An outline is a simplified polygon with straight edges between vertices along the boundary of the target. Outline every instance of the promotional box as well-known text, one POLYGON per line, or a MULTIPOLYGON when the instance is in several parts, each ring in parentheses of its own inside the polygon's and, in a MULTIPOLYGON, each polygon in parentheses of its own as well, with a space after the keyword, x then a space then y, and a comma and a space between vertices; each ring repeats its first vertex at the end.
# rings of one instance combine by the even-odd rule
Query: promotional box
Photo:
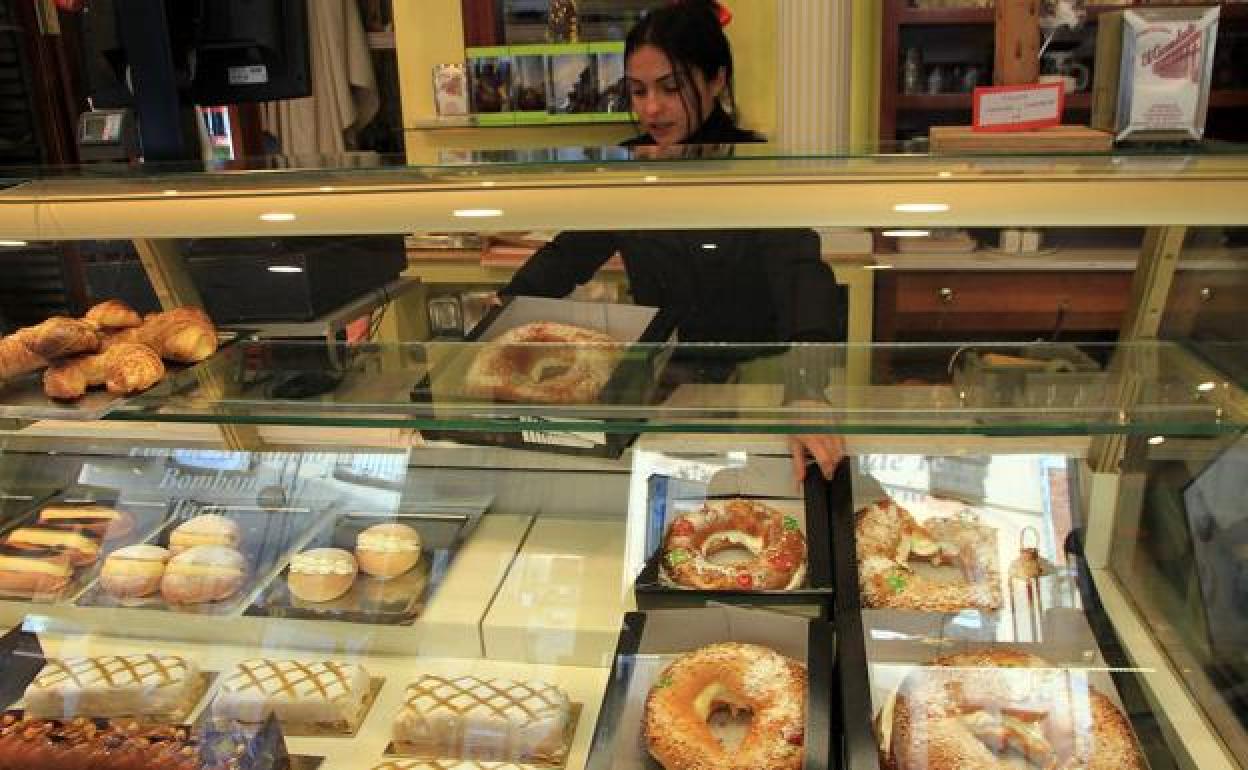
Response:
POLYGON ((1114 132, 1118 140, 1197 140, 1203 137, 1208 108, 1220 8, 1210 7, 1138 8, 1099 16, 1093 94, 1092 127, 1114 132))

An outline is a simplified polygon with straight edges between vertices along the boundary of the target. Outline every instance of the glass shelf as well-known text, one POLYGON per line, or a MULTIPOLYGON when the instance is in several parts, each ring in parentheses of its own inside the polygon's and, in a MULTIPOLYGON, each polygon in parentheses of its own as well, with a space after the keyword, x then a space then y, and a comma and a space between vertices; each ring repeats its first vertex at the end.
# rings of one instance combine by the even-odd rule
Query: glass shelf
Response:
POLYGON ((968 177, 1008 178, 1010 171, 1047 178, 1128 180, 1182 177, 1212 178, 1241 177, 1248 172, 1248 145, 1211 141, 1200 145, 1175 144, 1114 149, 1113 153, 986 152, 925 154, 887 146, 820 154, 796 151, 777 144, 689 145, 674 147, 569 146, 499 150, 446 150, 435 163, 410 163, 406 156, 350 153, 265 156, 207 165, 170 164, 10 167, 0 182, 6 200, 73 200, 106 197, 192 195, 248 195, 269 191, 346 192, 356 190, 442 188, 492 181, 500 185, 541 183, 566 186, 636 183, 638 173, 663 183, 797 178, 826 180, 884 179, 898 181, 931 181, 937 172, 937 179, 966 181, 968 177))
MULTIPOLYGON (((599 401, 591 404, 530 404, 465 396, 462 375, 482 346, 476 343, 435 343, 327 348, 324 343, 242 341, 229 347, 171 388, 121 404, 109 419, 168 422, 410 428, 446 431, 641 433, 652 432, 792 434, 803 433, 886 434, 1073 435, 1115 434, 1204 436, 1238 432, 1248 426, 1242 390, 1181 345, 1162 341, 1127 345, 1005 344, 792 345, 721 345, 633 346, 623 353, 599 401), (829 371, 825 406, 795 396, 818 391, 800 372, 829 371)), ((564 350, 558 346, 538 345, 524 351, 550 359, 564 350)), ((1244 345, 1223 354, 1244 356, 1244 345)))

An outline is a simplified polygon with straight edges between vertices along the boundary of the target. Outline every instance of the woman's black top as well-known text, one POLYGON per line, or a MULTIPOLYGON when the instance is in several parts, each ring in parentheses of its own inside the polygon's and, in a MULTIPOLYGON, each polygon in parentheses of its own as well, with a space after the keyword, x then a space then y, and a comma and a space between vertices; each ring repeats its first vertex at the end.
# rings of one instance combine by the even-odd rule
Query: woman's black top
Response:
MULTIPOLYGON (((624 261, 635 303, 660 308, 675 320, 681 342, 762 343, 831 342, 844 340, 844 310, 840 306, 841 292, 829 267, 822 261, 818 235, 811 229, 753 229, 745 230, 591 231, 562 233, 535 253, 499 294, 506 296, 563 297, 588 280, 617 252, 624 261)), ((704 142, 758 141, 757 135, 739 128, 718 108, 691 139, 704 142)), ((815 396, 823 385, 812 373, 825 367, 813 363, 797 383, 789 379, 789 397, 815 396)), ((631 140, 632 144, 648 144, 648 135, 631 140)))

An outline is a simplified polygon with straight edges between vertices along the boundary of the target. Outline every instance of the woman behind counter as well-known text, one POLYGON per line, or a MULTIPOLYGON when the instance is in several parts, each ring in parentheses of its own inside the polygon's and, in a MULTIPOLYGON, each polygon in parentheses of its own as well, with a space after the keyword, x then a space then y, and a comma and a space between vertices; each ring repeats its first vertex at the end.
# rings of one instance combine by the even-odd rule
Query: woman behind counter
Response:
MULTIPOLYGON (((744 343, 833 342, 843 338, 837 326, 835 277, 820 258, 819 237, 809 229, 712 231, 591 231, 562 233, 532 256, 499 295, 563 297, 585 282, 615 253, 622 255, 635 303, 664 309, 675 318, 682 342, 744 343)), ((626 84, 642 134, 623 143, 627 146, 705 144, 729 144, 765 141, 760 135, 739 127, 733 115, 733 56, 723 28, 728 13, 711 0, 684 0, 649 13, 629 34, 625 48, 626 84)), ((808 456, 830 477, 844 451, 838 436, 795 436, 790 441, 797 481, 803 479, 808 456)), ((816 372, 787 384, 789 404, 815 406, 824 383, 816 372)))

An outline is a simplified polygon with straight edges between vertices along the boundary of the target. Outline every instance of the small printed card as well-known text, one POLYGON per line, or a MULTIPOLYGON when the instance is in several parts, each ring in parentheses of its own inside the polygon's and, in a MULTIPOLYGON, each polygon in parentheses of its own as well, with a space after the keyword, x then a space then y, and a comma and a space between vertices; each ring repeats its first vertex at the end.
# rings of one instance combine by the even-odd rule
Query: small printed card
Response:
POLYGON ((1060 125, 1064 107, 1065 93, 1062 83, 1040 83, 1042 84, 980 87, 975 88, 973 99, 973 130, 988 132, 1006 132, 1034 130, 1060 125))

